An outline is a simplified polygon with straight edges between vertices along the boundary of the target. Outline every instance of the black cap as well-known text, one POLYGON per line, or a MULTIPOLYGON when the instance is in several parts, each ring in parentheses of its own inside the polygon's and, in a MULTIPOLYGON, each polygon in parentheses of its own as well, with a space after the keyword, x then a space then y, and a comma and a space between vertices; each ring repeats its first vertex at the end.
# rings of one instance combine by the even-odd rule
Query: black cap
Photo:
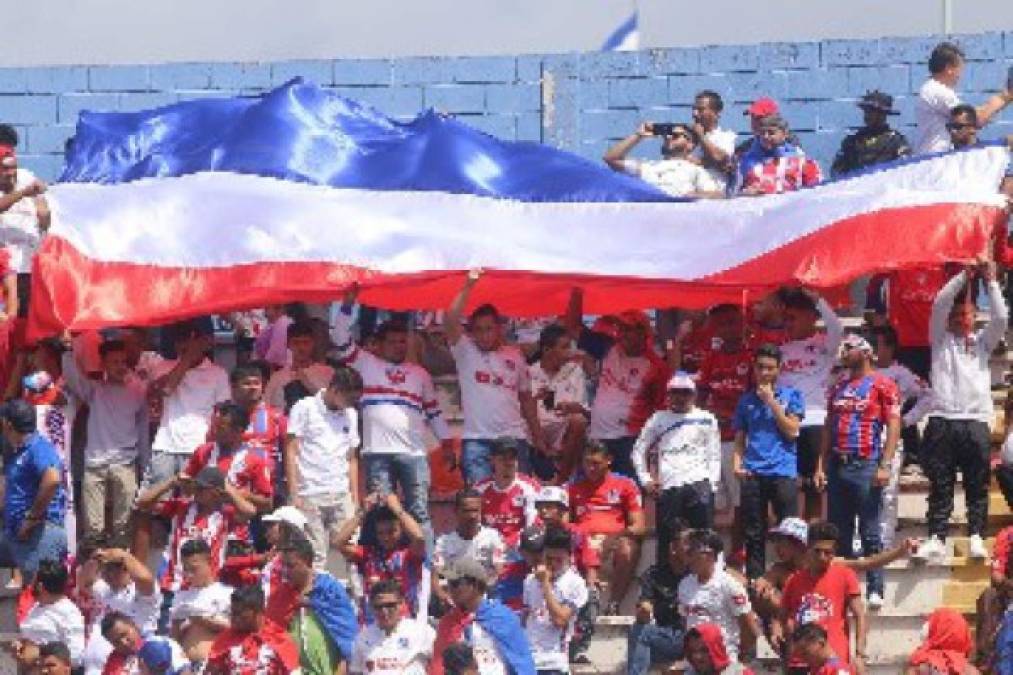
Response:
POLYGON ((523 530, 520 536, 519 547, 521 551, 536 552, 540 552, 544 549, 545 537, 545 532, 540 526, 529 526, 523 530))
POLYGON ((520 451, 520 440, 510 437, 501 437, 493 440, 490 452, 491 455, 504 454, 511 454, 518 457, 520 451))
POLYGON ((892 106, 893 102, 893 97, 877 90, 873 90, 866 93, 857 104, 859 108, 875 110, 891 115, 900 115, 899 111, 893 110, 892 106))
POLYGON ((0 406, 0 418, 10 423, 16 432, 25 434, 34 432, 37 428, 37 415, 35 407, 23 399, 14 399, 0 406))
POLYGON ((224 489, 225 485, 225 476, 219 468, 214 466, 209 466, 202 469, 195 478, 195 482, 199 487, 212 488, 220 490, 224 489))

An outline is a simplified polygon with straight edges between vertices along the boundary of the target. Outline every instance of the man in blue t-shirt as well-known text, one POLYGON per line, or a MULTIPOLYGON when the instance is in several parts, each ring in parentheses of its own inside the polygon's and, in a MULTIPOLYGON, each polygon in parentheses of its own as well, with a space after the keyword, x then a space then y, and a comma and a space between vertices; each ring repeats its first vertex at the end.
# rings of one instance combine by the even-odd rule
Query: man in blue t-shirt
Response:
POLYGON ((63 462, 54 446, 36 432, 36 410, 31 404, 21 399, 11 401, 0 407, 0 424, 4 438, 12 450, 5 461, 6 488, 4 502, 3 531, 0 537, 0 566, 17 567, 23 574, 26 582, 30 582, 42 560, 52 560, 62 562, 67 550, 67 538, 64 526, 66 500, 63 484, 63 462))
POLYGON ((735 433, 733 466, 735 475, 741 482, 741 514, 746 545, 746 574, 751 579, 763 576, 765 569, 765 552, 768 509, 772 506, 778 521, 797 515, 797 455, 796 442, 805 408, 802 394, 794 388, 777 384, 782 358, 779 347, 764 343, 754 353, 753 372, 754 387, 743 394, 738 402, 733 421, 735 433))

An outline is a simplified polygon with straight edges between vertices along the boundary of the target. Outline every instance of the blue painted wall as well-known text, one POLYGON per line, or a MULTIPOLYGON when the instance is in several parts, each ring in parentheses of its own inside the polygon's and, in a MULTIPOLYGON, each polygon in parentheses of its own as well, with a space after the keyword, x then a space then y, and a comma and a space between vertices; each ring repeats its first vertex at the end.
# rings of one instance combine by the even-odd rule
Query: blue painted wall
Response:
MULTIPOLYGON (((631 132, 642 119, 658 121, 689 120, 693 94, 704 87, 719 91, 727 102, 723 125, 743 133, 748 128, 742 112, 751 100, 764 94, 776 97, 807 150, 826 166, 848 129, 861 121, 854 101, 870 87, 892 94, 902 114, 896 121, 905 132, 912 132, 914 95, 927 75, 926 60, 939 36, 688 48, 638 52, 460 58, 413 58, 390 60, 299 61, 255 64, 221 63, 0 69, 0 119, 17 125, 22 135, 22 163, 49 180, 59 174, 64 142, 72 135, 79 111, 132 111, 194 98, 256 94, 299 75, 405 120, 429 106, 457 115, 467 123, 504 139, 544 142, 593 158, 599 157, 611 142, 631 132)), ((955 36, 970 59, 960 93, 975 104, 1000 86, 1013 59, 1013 32, 955 36)), ((1008 112, 982 135, 987 138, 1013 133, 1013 113, 1008 112)), ((657 154, 657 145, 646 141, 635 151, 643 157, 657 154)))

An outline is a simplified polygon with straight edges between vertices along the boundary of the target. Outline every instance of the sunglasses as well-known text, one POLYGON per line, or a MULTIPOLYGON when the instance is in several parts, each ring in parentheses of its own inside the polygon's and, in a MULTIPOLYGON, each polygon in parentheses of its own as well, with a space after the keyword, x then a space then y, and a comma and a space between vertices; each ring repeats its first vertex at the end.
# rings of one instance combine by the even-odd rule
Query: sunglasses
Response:
POLYGON ((372 603, 372 607, 374 611, 378 612, 383 611, 390 611, 398 609, 401 603, 393 602, 389 603, 372 603))

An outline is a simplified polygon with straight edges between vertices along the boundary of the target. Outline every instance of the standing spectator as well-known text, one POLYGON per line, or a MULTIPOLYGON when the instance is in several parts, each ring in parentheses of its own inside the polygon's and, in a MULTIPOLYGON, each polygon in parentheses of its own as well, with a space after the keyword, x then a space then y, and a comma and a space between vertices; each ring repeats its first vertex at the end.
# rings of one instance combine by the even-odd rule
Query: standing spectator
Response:
POLYGON ((973 650, 973 642, 967 621, 961 613, 951 608, 942 607, 935 610, 929 615, 923 634, 923 641, 910 657, 905 675, 916 675, 926 671, 948 675, 977 675, 978 671, 969 660, 973 650))
POLYGON ((486 599, 485 595, 488 588, 487 568, 474 558, 461 558, 445 570, 453 608, 444 615, 438 624, 432 662, 429 669, 430 675, 444 675, 444 649, 463 639, 473 650, 481 675, 536 675, 531 646, 516 614, 500 603, 486 599))
POLYGON ((585 449, 583 464, 584 477, 568 484, 569 501, 574 524, 579 531, 588 538, 601 560, 610 560, 611 568, 607 581, 611 598, 604 608, 607 614, 617 614, 621 603, 634 578, 640 556, 641 542, 646 530, 646 521, 639 488, 633 480, 610 470, 611 456, 604 445, 591 441, 585 449))
POLYGON ((831 372, 838 362, 838 354, 844 325, 826 300, 801 289, 792 289, 783 294, 787 340, 781 347, 783 359, 778 383, 799 390, 805 405, 805 414, 798 433, 797 450, 797 468, 805 499, 804 517, 810 521, 822 514, 822 496, 813 482, 820 450, 822 429, 827 415, 827 393, 831 383, 831 372), (819 332, 816 325, 818 318, 823 320, 825 332, 819 332))
POLYGON ((699 139, 693 155, 709 173, 715 185, 723 191, 726 189, 730 173, 731 162, 734 152, 736 135, 734 131, 720 127, 720 118, 724 105, 720 94, 711 90, 702 90, 695 95, 693 109, 693 130, 699 139))
POLYGON ((588 601, 587 585, 572 565, 571 551, 572 545, 569 533, 565 529, 551 528, 545 532, 543 561, 528 576, 524 583, 525 630, 532 649, 532 655, 538 672, 546 674, 564 674, 569 672, 569 648, 577 613, 588 601))
POLYGON ((962 473, 967 507, 970 558, 985 559, 988 555, 982 538, 987 523, 988 491, 990 472, 990 424, 993 414, 989 357, 1005 334, 1008 323, 1008 309, 996 276, 994 262, 981 262, 977 270, 986 283, 991 317, 983 330, 974 331, 975 308, 970 299, 955 301, 962 287, 970 287, 974 269, 970 267, 950 280, 939 293, 933 306, 930 327, 932 346, 932 386, 936 404, 925 430, 922 450, 925 471, 930 481, 927 517, 930 537, 917 551, 916 559, 939 561, 945 557, 947 525, 953 508, 953 496, 957 470, 962 473))
POLYGON ((104 377, 98 381, 83 376, 71 351, 63 353, 63 373, 66 389, 89 407, 84 455, 83 504, 86 537, 106 534, 114 538, 119 545, 126 544, 131 505, 137 490, 137 461, 142 453, 146 454, 149 432, 148 407, 145 387, 135 378, 131 378, 124 342, 113 340, 102 343, 99 349, 104 377), (107 495, 111 504, 111 520, 105 523, 107 495))
MULTIPOLYGON (((719 486, 721 459, 720 437, 716 418, 709 412, 695 407, 696 386, 692 378, 684 372, 677 372, 667 383, 669 409, 657 412, 648 420, 634 446, 633 461, 645 493, 657 499, 657 521, 663 525, 679 519, 696 528, 711 528, 713 523, 714 495, 719 486), (647 454, 656 454, 658 467, 657 481, 647 467, 647 454)), ((657 549, 660 555, 668 550, 668 528, 663 526, 658 529, 657 549)))
POLYGON ((629 632, 627 675, 646 675, 651 666, 672 662, 682 658, 685 621, 678 611, 678 590, 680 582, 689 574, 687 545, 689 532, 681 521, 666 522, 671 535, 665 557, 647 569, 640 577, 641 589, 635 612, 635 623, 629 632))
MULTIPOLYGON (((888 483, 900 432, 900 399, 898 387, 892 379, 876 371, 872 363, 873 349, 864 338, 853 334, 844 338, 841 345, 841 358, 848 371, 842 381, 833 387, 828 398, 828 418, 824 427, 816 478, 817 487, 827 486, 829 520, 839 531, 838 555, 853 559, 855 524, 857 517, 864 555, 876 555, 882 551, 881 522, 882 490, 888 483)), ((883 603, 884 581, 882 571, 869 572, 867 579, 867 600, 870 609, 880 609, 883 603)))
POLYGON ((25 580, 31 580, 42 560, 62 561, 67 552, 67 535, 64 525, 66 492, 63 483, 64 465, 55 447, 36 432, 37 417, 35 409, 26 401, 17 399, 0 406, 0 424, 5 442, 11 450, 4 462, 4 494, 3 535, 0 539, 0 564, 20 570, 25 580))
POLYGON ((570 477, 580 458, 580 453, 585 441, 588 424, 587 383, 584 369, 578 361, 571 358, 572 339, 565 328, 557 324, 551 324, 543 329, 539 336, 539 359, 529 367, 532 391, 537 402, 538 419, 550 454, 556 457, 555 466, 533 467, 539 478, 565 481, 570 477))
POLYGON ((19 624, 20 637, 37 645, 42 645, 52 641, 62 642, 69 647, 72 665, 76 667, 80 666, 85 644, 85 633, 84 620, 80 610, 66 595, 68 576, 67 568, 62 561, 43 560, 39 565, 32 587, 36 601, 19 624))
POLYGON ((799 625, 792 637, 792 641, 800 657, 811 675, 856 675, 855 668, 838 657, 829 643, 827 631, 820 625, 816 623, 808 623, 799 625))
POLYGON ((610 168, 640 178, 673 197, 692 197, 723 196, 723 185, 715 180, 698 162, 691 159, 699 142, 698 134, 687 123, 663 124, 643 122, 634 133, 615 144, 604 155, 603 160, 610 168), (661 160, 636 160, 626 159, 627 154, 642 140, 651 137, 662 137, 661 160))
POLYGON ((349 671, 353 675, 426 675, 428 662, 432 659, 435 632, 428 624, 405 616, 405 601, 401 587, 396 581, 389 579, 376 583, 368 593, 370 609, 376 620, 363 628, 355 639, 349 671))
POLYGON ((688 666, 685 671, 685 675, 753 675, 753 671, 736 660, 728 651, 726 647, 726 640, 719 625, 712 623, 701 623, 687 631, 684 644, 684 649, 688 666))
POLYGON ((759 622, 752 610, 745 587, 725 570, 718 562, 723 552, 723 544, 719 535, 712 530, 696 530, 689 535, 690 573, 681 580, 678 590, 679 613, 684 617, 688 630, 703 624, 711 623, 719 625, 730 658, 734 661, 740 657, 762 632, 759 622))
POLYGON ((259 586, 254 585, 233 590, 230 599, 230 627, 217 636, 212 644, 206 666, 203 671, 205 675, 298 675, 300 670, 298 649, 290 636, 274 622, 264 620, 264 592, 259 586))
POLYGON ((759 142, 754 144, 740 158, 737 169, 737 179, 740 195, 761 195, 778 194, 816 185, 822 181, 821 169, 815 160, 807 156, 801 148, 790 142, 788 122, 778 115, 768 115, 759 121, 759 142))
MULTIPOLYGON (((834 561, 839 533, 831 523, 818 522, 809 526, 808 536, 809 546, 805 566, 793 574, 786 583, 782 596, 780 616, 773 622, 771 632, 771 645, 780 652, 799 626, 809 623, 817 623, 826 630, 832 650, 844 663, 851 663, 848 615, 853 616, 855 624, 856 662, 865 663, 868 626, 857 575, 851 569, 834 561)), ((789 667, 804 666, 804 662, 792 648, 783 653, 791 654, 789 667)))
POLYGON ((150 387, 154 395, 162 398, 161 418, 151 446, 151 458, 141 487, 142 491, 171 478, 181 472, 194 450, 205 441, 215 405, 230 399, 228 375, 222 368, 209 360, 206 355, 211 346, 210 327, 200 319, 177 324, 172 331, 178 356, 177 361, 166 361, 161 364, 150 387))
POLYGON ((237 366, 230 372, 231 401, 245 411, 249 418, 249 423, 242 437, 243 444, 262 453, 267 460, 274 480, 274 502, 283 502, 284 477, 282 448, 286 433, 286 419, 280 408, 265 402, 263 370, 251 364, 237 366))
POLYGON ((402 600, 407 600, 410 616, 420 617, 420 611, 427 606, 429 589, 422 589, 423 569, 426 559, 426 547, 425 536, 420 526, 402 506, 396 495, 392 493, 383 498, 376 495, 368 496, 364 506, 358 508, 354 516, 345 523, 334 537, 333 544, 357 568, 363 584, 362 616, 371 624, 375 617, 371 613, 371 590, 378 583, 394 581, 400 590, 402 600), (367 519, 371 521, 375 535, 375 543, 352 544, 350 540, 367 519))
POLYGON ((448 311, 444 321, 447 339, 457 366, 464 417, 463 441, 461 462, 465 483, 473 485, 491 474, 490 453, 494 439, 505 437, 516 438, 521 445, 520 464, 522 472, 530 473, 531 460, 528 442, 530 437, 533 451, 539 453, 543 462, 547 452, 524 356, 517 348, 502 344, 501 318, 495 307, 485 303, 471 312, 468 323, 468 336, 461 329, 461 316, 473 288, 482 274, 479 270, 472 270, 448 311))
MULTIPOLYGON (((915 106, 917 133, 914 152, 921 154, 946 151, 950 149, 950 138, 945 127, 950 118, 950 111, 962 102, 955 90, 962 76, 965 64, 965 55, 958 46, 950 42, 941 42, 933 49, 928 62, 930 76, 920 89, 915 106)), ((982 125, 986 124, 1013 100, 1013 92, 1004 91, 991 97, 977 109, 977 117, 982 125)))
POLYGON ((253 351, 255 359, 267 362, 274 369, 280 369, 289 363, 290 357, 287 344, 288 330, 294 320, 287 314, 285 305, 272 305, 264 308, 264 313, 268 324, 255 338, 253 351))
MULTIPOLYGON (((484 567, 486 583, 490 585, 498 578, 504 564, 506 547, 498 530, 482 525, 482 495, 473 489, 464 489, 455 496, 455 529, 441 536, 437 539, 433 553, 433 565, 440 575, 457 561, 463 559, 472 560, 484 567)), ((434 576, 434 592, 444 603, 450 599, 443 587, 438 583, 439 579, 434 576)))
POLYGON ((183 573, 183 581, 181 589, 173 595, 170 616, 170 634, 182 647, 188 659, 195 665, 202 665, 210 655, 211 646, 217 636, 229 627, 231 588, 217 581, 218 564, 212 558, 212 548, 202 539, 191 539, 181 547, 180 555, 183 573))
POLYGON ((424 368, 408 360, 409 332, 406 322, 391 320, 381 325, 376 334, 379 344, 377 355, 362 349, 352 341, 350 329, 350 314, 357 295, 355 288, 346 294, 341 310, 335 315, 332 336, 342 361, 359 372, 363 379, 364 393, 361 403, 363 431, 362 455, 365 466, 367 489, 372 492, 389 493, 400 487, 404 504, 415 520, 426 529, 430 528, 428 504, 430 484, 426 431, 427 426, 441 442, 446 453, 452 451, 451 434, 442 414, 431 376, 424 368))
POLYGON ((153 675, 188 675, 193 672, 190 668, 190 664, 179 644, 170 638, 150 635, 143 637, 136 623, 128 615, 114 610, 103 618, 100 625, 102 635, 113 648, 102 670, 102 675, 132 675, 145 672, 142 667, 153 675))
POLYGON ((358 463, 356 451, 359 444, 357 411, 354 407, 362 393, 363 383, 359 372, 347 367, 337 368, 327 388, 298 402, 291 410, 285 449, 285 469, 291 504, 304 513, 308 522, 307 530, 316 554, 315 567, 322 570, 326 564, 329 547, 329 535, 351 516, 353 504, 358 504, 358 463))
POLYGON ((893 97, 874 89, 866 93, 857 105, 863 112, 864 126, 844 139, 832 165, 831 173, 834 178, 841 177, 867 167, 883 163, 891 162, 911 154, 910 145, 902 133, 889 127, 888 116, 901 114, 893 108, 893 97))
POLYGON ((972 147, 978 143, 977 135, 979 127, 977 112, 974 107, 966 104, 960 104, 951 109, 946 126, 950 138, 952 149, 957 150, 972 147))
POLYGON ((292 537, 283 552, 283 582, 272 586, 265 608, 265 616, 287 630, 299 649, 300 668, 307 675, 327 675, 346 672, 346 666, 352 655, 352 645, 358 630, 355 609, 342 583, 327 573, 314 570, 315 551, 311 543, 303 537, 292 537))
POLYGON ((294 322, 287 327, 287 344, 292 361, 283 365, 270 376, 265 392, 267 403, 275 408, 288 412, 297 401, 314 395, 327 386, 333 376, 333 368, 314 359, 315 339, 313 326, 307 322, 294 322))
POLYGON ((772 507, 779 521, 797 514, 797 440, 801 422, 805 415, 805 406, 799 390, 778 383, 782 362, 781 351, 774 345, 764 344, 756 350, 753 369, 755 387, 739 399, 733 425, 736 431, 733 464, 734 475, 741 481, 741 512, 747 557, 746 572, 751 580, 764 574, 768 510, 772 507))

